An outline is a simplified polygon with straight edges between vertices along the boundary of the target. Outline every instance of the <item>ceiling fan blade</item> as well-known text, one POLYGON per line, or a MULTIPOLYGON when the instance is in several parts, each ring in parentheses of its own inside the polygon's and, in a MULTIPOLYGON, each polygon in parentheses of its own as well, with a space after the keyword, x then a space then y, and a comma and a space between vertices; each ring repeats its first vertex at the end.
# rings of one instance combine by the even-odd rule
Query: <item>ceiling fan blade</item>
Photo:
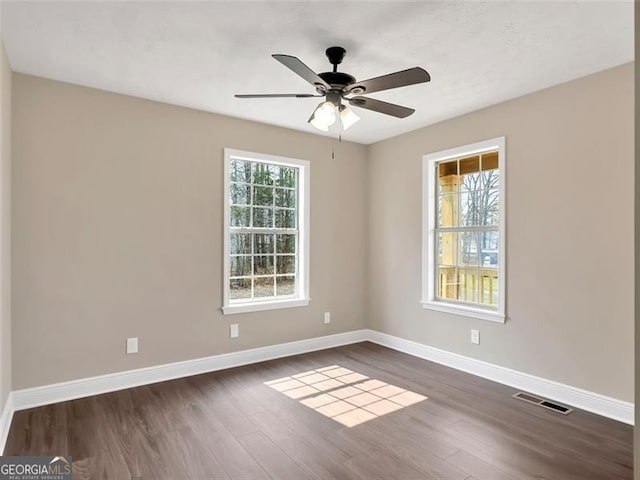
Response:
POLYGON ((321 97, 324 95, 308 94, 236 94, 235 97, 238 98, 302 98, 317 97, 321 97))
POLYGON ((312 70, 296 57, 288 55, 279 54, 275 54, 271 56, 315 87, 319 85, 326 91, 331 89, 330 85, 326 82, 312 70))
POLYGON ((356 93, 365 93, 367 94, 379 91, 391 89, 430 81, 430 76, 427 71, 419 67, 415 67, 409 69, 357 82, 347 87, 347 91, 352 91, 357 88, 361 88, 365 91, 356 93))
POLYGON ((395 104, 393 104, 370 98, 360 96, 349 99, 350 105, 370 110, 400 118, 404 118, 409 116, 415 112, 415 110, 395 104))

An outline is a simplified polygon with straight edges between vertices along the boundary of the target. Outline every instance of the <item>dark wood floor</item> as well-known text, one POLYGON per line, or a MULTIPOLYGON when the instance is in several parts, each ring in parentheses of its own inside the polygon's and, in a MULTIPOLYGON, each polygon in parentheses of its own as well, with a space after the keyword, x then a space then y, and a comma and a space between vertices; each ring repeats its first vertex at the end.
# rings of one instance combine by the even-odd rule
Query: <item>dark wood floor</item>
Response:
POLYGON ((312 479, 397 480, 611 480, 632 478, 632 427, 577 410, 568 417, 510 398, 516 390, 369 343, 354 345, 17 412, 14 417, 5 455, 72 455, 75 479, 161 479, 304 480, 312 479), (325 370, 327 375, 313 378, 316 387, 300 386, 311 382, 281 378, 336 365, 365 376, 336 377, 338 370, 325 370), (359 400, 354 402, 347 408, 340 399, 356 393, 359 400), (332 405, 325 401, 333 392, 337 397, 332 405), (339 414, 346 409, 355 415, 339 414), (350 427, 344 424, 363 422, 350 427))

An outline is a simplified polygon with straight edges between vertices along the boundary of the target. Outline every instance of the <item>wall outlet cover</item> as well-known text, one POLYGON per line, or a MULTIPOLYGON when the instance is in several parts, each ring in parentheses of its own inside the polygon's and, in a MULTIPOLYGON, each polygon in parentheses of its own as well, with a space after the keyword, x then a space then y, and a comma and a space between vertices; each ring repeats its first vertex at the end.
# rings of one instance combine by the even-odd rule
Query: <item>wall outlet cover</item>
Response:
POLYGON ((235 338, 239 337, 239 324, 231 324, 230 327, 230 338, 235 338))
POLYGON ((133 337, 131 338, 127 338, 126 341, 126 354, 133 354, 138 353, 139 349, 138 344, 138 337, 133 337))
POLYGON ((471 332, 471 343, 474 344, 479 345, 480 343, 480 334, 479 330, 472 329, 471 332))

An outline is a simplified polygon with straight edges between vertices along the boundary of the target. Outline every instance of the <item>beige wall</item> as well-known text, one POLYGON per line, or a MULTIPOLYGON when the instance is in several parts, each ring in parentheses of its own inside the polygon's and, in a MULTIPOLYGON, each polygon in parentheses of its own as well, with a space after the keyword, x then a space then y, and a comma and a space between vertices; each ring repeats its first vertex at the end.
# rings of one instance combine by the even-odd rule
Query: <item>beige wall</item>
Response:
POLYGON ((27 76, 14 73, 13 283, 14 323, 13 388, 21 388, 367 327, 628 401, 633 399, 633 220, 633 65, 625 65, 366 147, 347 143, 336 144, 336 159, 331 159, 331 139, 27 76), (421 155, 503 134, 507 140, 508 318, 505 325, 424 310, 420 307, 421 207, 421 155), (309 159, 312 163, 311 303, 310 307, 231 316, 221 316, 222 214, 222 151, 224 146, 309 159), (141 353, 128 356, 123 353, 125 337, 140 336, 141 353), (228 340, 228 324, 240 322, 241 338, 228 340), (481 346, 469 343, 469 329, 481 329, 481 346), (332 325, 322 325, 322 311, 332 311, 332 325))
POLYGON ((14 73, 13 281, 14 323, 13 382, 16 389, 358 329, 364 327, 365 269, 366 147, 345 142, 336 145, 335 159, 331 159, 332 139, 129 97, 14 73), (222 288, 222 178, 224 146, 311 160, 311 249, 310 306, 259 313, 223 316, 220 311, 222 288), (124 355, 125 337, 140 337, 140 354, 124 355), (240 323, 240 337, 231 341, 228 336, 229 323, 240 323), (332 324, 323 325, 323 311, 332 311, 332 324))
POLYGON ((12 75, 2 40, 0 40, 0 413, 3 408, 12 386, 11 289, 11 256, 10 252, 11 210, 10 204, 11 196, 11 99, 12 75))
POLYGON ((633 360, 634 254, 633 209, 634 188, 633 65, 628 64, 396 137, 373 145, 369 153, 369 189, 368 320, 374 329, 450 351, 621 399, 633 402, 633 360), (506 136, 507 176, 507 321, 504 325, 426 310, 421 307, 421 155, 502 135, 506 136), (481 346, 472 345, 469 339, 472 327, 481 330, 481 346))

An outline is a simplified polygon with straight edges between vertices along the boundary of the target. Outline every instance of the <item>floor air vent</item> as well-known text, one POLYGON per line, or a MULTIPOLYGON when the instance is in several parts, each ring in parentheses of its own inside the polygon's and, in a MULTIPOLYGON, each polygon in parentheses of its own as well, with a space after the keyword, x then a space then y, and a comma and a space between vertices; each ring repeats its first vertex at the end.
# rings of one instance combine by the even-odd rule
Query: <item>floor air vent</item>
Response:
POLYGON ((531 404, 537 405, 542 407, 562 414, 567 415, 574 410, 566 406, 562 405, 543 399, 542 399, 530 394, 522 392, 517 392, 513 397, 531 404))

